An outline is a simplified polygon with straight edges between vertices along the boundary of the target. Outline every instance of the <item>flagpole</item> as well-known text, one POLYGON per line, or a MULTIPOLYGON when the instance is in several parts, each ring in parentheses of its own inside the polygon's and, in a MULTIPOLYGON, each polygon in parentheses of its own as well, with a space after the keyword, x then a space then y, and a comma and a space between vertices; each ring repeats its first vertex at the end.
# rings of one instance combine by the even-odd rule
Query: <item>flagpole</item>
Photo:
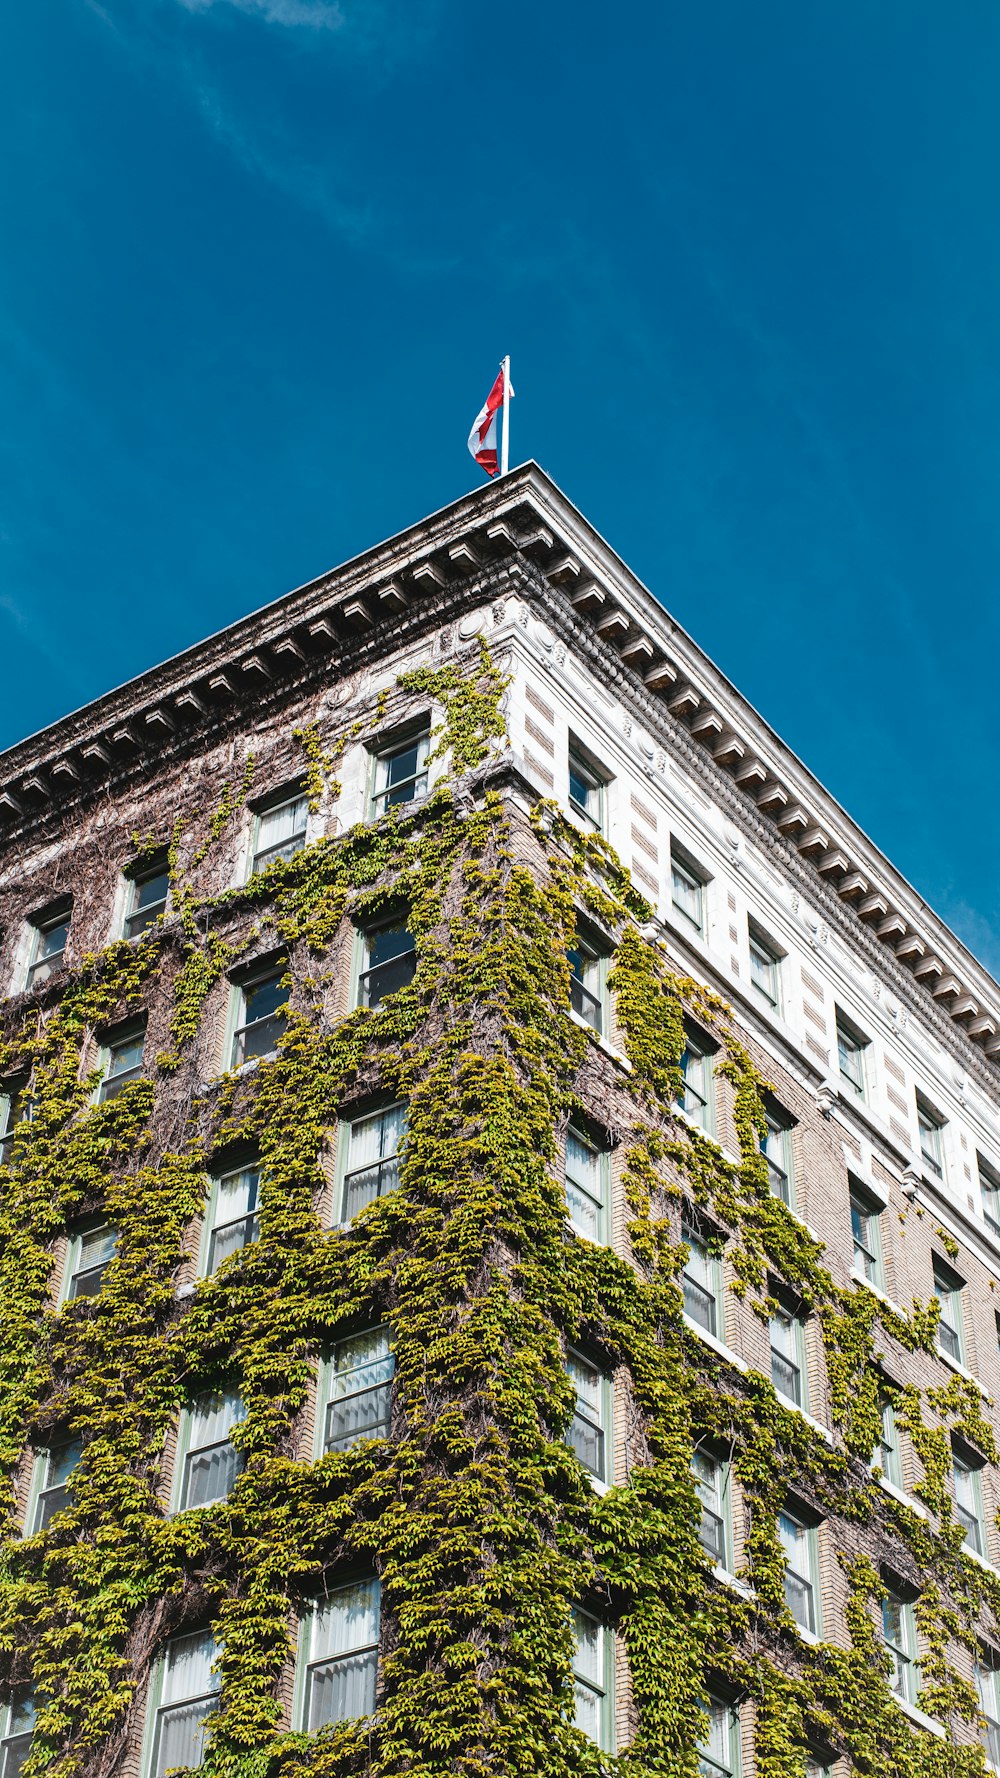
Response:
POLYGON ((509 411, 510 389, 510 359, 508 354, 502 361, 503 383, 502 429, 501 438, 501 474, 505 475, 508 471, 509 463, 509 411))

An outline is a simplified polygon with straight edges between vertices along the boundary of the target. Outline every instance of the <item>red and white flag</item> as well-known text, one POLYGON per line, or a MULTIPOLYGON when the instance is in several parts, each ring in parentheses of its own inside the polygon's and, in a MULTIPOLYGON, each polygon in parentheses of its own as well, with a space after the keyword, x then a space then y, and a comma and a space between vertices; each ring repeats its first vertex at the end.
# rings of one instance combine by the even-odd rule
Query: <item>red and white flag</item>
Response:
MULTIPOLYGON (((498 473, 497 416, 504 403, 505 383, 505 369, 502 365, 494 384, 485 403, 474 421, 468 440, 468 449, 478 463, 491 478, 498 473)), ((513 398, 514 392, 509 383, 508 371, 508 400, 513 398)))

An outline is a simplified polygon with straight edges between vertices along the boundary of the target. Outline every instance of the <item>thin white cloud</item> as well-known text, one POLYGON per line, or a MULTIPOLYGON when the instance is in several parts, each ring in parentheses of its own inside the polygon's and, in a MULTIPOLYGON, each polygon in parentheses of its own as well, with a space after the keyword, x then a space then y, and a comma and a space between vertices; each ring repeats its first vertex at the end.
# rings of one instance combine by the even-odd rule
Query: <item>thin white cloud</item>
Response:
POLYGON ((304 28, 326 31, 339 31, 346 24, 340 0, 178 0, 184 9, 193 13, 207 12, 217 6, 227 6, 250 17, 289 28, 304 28))

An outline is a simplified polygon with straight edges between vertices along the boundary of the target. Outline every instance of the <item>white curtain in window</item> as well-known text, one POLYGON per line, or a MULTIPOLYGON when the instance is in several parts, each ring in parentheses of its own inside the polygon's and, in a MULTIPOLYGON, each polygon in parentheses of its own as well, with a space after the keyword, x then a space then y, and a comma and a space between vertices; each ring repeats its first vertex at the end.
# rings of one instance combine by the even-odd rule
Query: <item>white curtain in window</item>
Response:
POLYGON ((199 1767, 203 1758, 207 1719, 218 1706, 219 1678, 210 1670, 219 1650, 211 1632, 175 1638, 168 1646, 164 1659, 154 1761, 154 1778, 160 1778, 174 1767, 199 1767))
POLYGON ((374 1709, 379 1629, 379 1582, 372 1580, 341 1589, 325 1604, 316 1608, 310 1627, 310 1662, 307 1681, 306 1726, 310 1733, 328 1723, 370 1715, 374 1709))
POLYGON ((239 1467, 238 1454, 229 1441, 233 1426, 245 1417, 245 1409, 238 1395, 228 1394, 203 1398, 191 1411, 184 1498, 184 1507, 207 1505, 224 1498, 228 1493, 239 1467))
POLYGON ((602 1737, 602 1707, 604 1696, 604 1631, 602 1625, 575 1607, 572 1613, 572 1627, 574 1644, 573 1663, 576 1726, 592 1740, 600 1745, 602 1737))
POLYGON ((591 1239, 598 1240, 602 1192, 601 1169, 601 1156, 591 1145, 583 1141, 572 1129, 567 1132, 566 1155, 566 1186, 567 1206, 572 1220, 581 1231, 591 1239))
POLYGON ((307 802, 303 796, 288 803, 262 813, 259 818, 257 841, 257 852, 264 852, 280 845, 302 833, 306 827, 307 815, 307 802))

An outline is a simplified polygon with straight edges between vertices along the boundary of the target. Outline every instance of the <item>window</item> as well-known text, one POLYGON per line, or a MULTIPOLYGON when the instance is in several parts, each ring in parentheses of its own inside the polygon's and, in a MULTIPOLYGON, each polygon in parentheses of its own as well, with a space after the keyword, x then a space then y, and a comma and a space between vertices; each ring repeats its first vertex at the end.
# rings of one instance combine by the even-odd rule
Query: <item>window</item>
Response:
POLYGON ((38 919, 32 922, 32 933, 26 982, 26 987, 30 989, 44 982, 63 968, 65 950, 70 920, 70 909, 64 906, 60 911, 38 919))
POLYGON ((126 874, 126 894, 123 933, 125 937, 131 939, 139 936, 165 913, 169 890, 169 876, 166 861, 160 860, 143 868, 135 867, 126 874))
POLYGON ((104 1223, 71 1237, 68 1244, 64 1293, 64 1300, 68 1301, 96 1295, 100 1289, 106 1269, 115 1255, 117 1243, 117 1231, 109 1224, 104 1223))
POLYGON ((254 1163, 218 1176, 213 1182, 210 1195, 206 1234, 207 1240, 205 1275, 211 1275, 224 1261, 259 1238, 260 1167, 254 1163))
POLYGON ((607 1434, 610 1418, 610 1386, 608 1380, 596 1367, 577 1352, 570 1351, 567 1356, 567 1373, 576 1391, 576 1402, 566 1437, 568 1443, 592 1478, 602 1483, 608 1480, 607 1434))
POLYGON ((894 1403, 888 1394, 881 1396, 879 1403, 880 1434, 871 1459, 871 1467, 880 1469, 886 1481, 897 1487, 902 1486, 902 1477, 898 1430, 895 1419, 894 1403))
POLYGON ((379 1583, 373 1579, 337 1589, 324 1604, 317 1604, 304 1620, 301 1635, 303 1660, 300 1699, 296 1713, 303 1732, 314 1733, 328 1724, 371 1716, 375 1709, 380 1621, 379 1583))
POLYGON ((804 1327, 801 1319, 792 1307, 779 1302, 770 1319, 770 1333, 772 1381, 777 1392, 801 1408, 806 1406, 804 1358, 804 1327))
POLYGON ((941 1307, 937 1335, 938 1349, 957 1363, 962 1363, 964 1345, 963 1337, 962 1293, 964 1281, 942 1261, 936 1258, 933 1262, 933 1291, 941 1307))
POLYGON ((399 1182, 399 1149, 405 1130, 405 1108, 401 1103, 342 1125, 343 1163, 340 1209, 340 1223, 348 1223, 368 1204, 396 1189, 399 1182))
POLYGON ((981 1479, 980 1472, 982 1465, 972 1452, 956 1445, 953 1450, 953 1477, 956 1519, 963 1530, 965 1545, 981 1557, 986 1555, 981 1479))
POLYGON ((325 1404, 320 1429, 322 1454, 345 1450, 361 1440, 387 1438, 390 1432, 392 1383, 394 1364, 388 1328, 380 1327, 338 1341, 325 1365, 320 1387, 321 1401, 325 1404))
POLYGON ((711 1133, 713 1122, 712 1052, 708 1044, 695 1033, 687 1030, 684 1050, 681 1054, 679 1065, 682 1079, 682 1088, 677 1101, 679 1107, 690 1121, 707 1133, 711 1133))
POLYGON ((837 1007, 836 1012, 836 1028, 839 1070, 842 1079, 857 1097, 864 1099, 866 1095, 865 1053, 868 1042, 837 1007))
POLYGON ((787 1206, 792 1205, 791 1126, 788 1116, 778 1107, 772 1106, 765 1109, 766 1130, 761 1143, 761 1152, 765 1158, 771 1194, 787 1206))
POLYGON ((730 1705, 710 1698, 705 1703, 705 1729, 697 1749, 699 1756, 699 1778, 737 1778, 740 1771, 740 1741, 738 1712, 730 1705))
POLYGON ((570 974, 570 1004, 573 1012, 600 1036, 604 1030, 603 988, 604 960, 595 947, 578 931, 575 942, 567 951, 570 974))
POLYGON ((567 1130, 565 1160, 565 1186, 568 1214, 576 1231, 595 1242, 603 1242, 607 1239, 608 1156, 577 1128, 571 1127, 567 1130))
POLYGON ((855 1276, 881 1288, 882 1284, 881 1242, 880 1224, 881 1207, 859 1182, 851 1179, 849 1196, 853 1247, 853 1271, 855 1276))
POLYGON ((984 1219, 993 1233, 1000 1238, 1000 1173, 979 1154, 978 1159, 979 1180, 984 1219))
POLYGON ((81 1441, 74 1439, 40 1452, 36 1456, 32 1503, 29 1516, 29 1533, 34 1534, 47 1528, 54 1516, 71 1502, 70 1477, 80 1460, 82 1449, 81 1441))
POLYGON ((982 1744, 985 1750, 988 1763, 996 1769, 1000 1769, 1000 1654, 993 1650, 984 1648, 975 1664, 975 1678, 980 1708, 986 1721, 981 1731, 982 1744))
POLYGON ((700 869, 685 851, 676 844, 671 843, 671 895, 673 908, 700 935, 704 936, 705 924, 704 892, 706 879, 700 869))
POLYGON ((378 928, 364 935, 364 965, 359 978, 358 1004, 376 1010, 387 996, 406 986, 414 977, 417 965, 416 943, 405 925, 396 924, 378 928))
POLYGON ((286 963, 281 961, 235 985, 234 992, 235 1029, 233 1033, 230 1066, 235 1068, 252 1059, 267 1056, 274 1051, 286 1027, 289 992, 286 963))
POLYGON ((780 1011, 781 1002, 780 985, 780 968, 783 955, 752 918, 749 925, 750 982, 755 994, 775 1011, 780 1011))
POLYGON ((141 1078, 145 1037, 144 1030, 133 1030, 110 1038, 102 1048, 100 1062, 102 1076, 97 1089, 97 1102, 107 1102, 115 1098, 127 1085, 141 1078))
POLYGON ((778 1533, 785 1560, 784 1591, 787 1608, 797 1625, 813 1634, 817 1632, 817 1577, 818 1571, 815 1527, 807 1524, 792 1510, 786 1509, 778 1514, 778 1533))
POLYGON ((918 1680, 918 1665, 916 1657, 916 1629, 912 1603, 890 1587, 886 1591, 882 1608, 883 1640, 892 1665, 889 1680, 892 1691, 901 1699, 910 1704, 915 1702, 918 1680))
POLYGON ((307 835, 308 801, 300 789, 296 788, 286 794, 282 794, 281 799, 263 807, 255 816, 251 848, 251 859, 248 877, 252 878, 278 860, 288 860, 304 847, 307 835))
POLYGON ((33 1698, 28 1696, 10 1704, 0 1712, 0 1778, 16 1778, 21 1771, 28 1755, 35 1723, 35 1710, 33 1698))
POLYGON ((574 1709, 574 1725, 599 1747, 610 1750, 612 1744, 611 1723, 611 1701, 609 1681, 609 1637, 604 1625, 577 1607, 572 1610, 574 1709))
POLYGON ((24 1096, 24 1082, 9 1081, 0 1093, 0 1163, 7 1164, 12 1160, 13 1135, 19 1124, 30 1119, 32 1111, 32 1101, 24 1096))
POLYGON ((701 1506, 699 1538, 703 1551, 714 1565, 729 1571, 730 1563, 728 1517, 729 1493, 729 1465, 702 1448, 694 1452, 692 1466, 695 1491, 701 1506))
POLYGON ((929 1171, 938 1179, 944 1178, 943 1132, 945 1120, 936 1113, 918 1093, 917 1098, 917 1116, 922 1158, 929 1171))
POLYGON ((682 1225, 682 1238, 688 1247, 689 1253, 682 1276, 682 1288, 685 1314, 695 1323, 713 1336, 719 1335, 720 1268, 718 1258, 710 1252, 707 1243, 689 1223, 682 1225))
POLYGON ((371 818, 376 819, 387 812, 390 808, 426 799, 428 786, 428 760, 430 740, 429 721, 420 732, 379 750, 375 755, 371 804, 371 818))
POLYGON ((147 1758, 144 1764, 144 1774, 151 1778, 163 1778, 166 1773, 177 1768, 197 1768, 203 1763, 207 1723, 219 1705, 219 1680, 211 1669, 219 1651, 211 1633, 197 1633, 175 1638, 168 1643, 156 1670, 150 1696, 153 1711, 147 1758))
POLYGON ((572 811, 598 832, 604 832, 604 793, 606 780, 589 760, 584 751, 571 737, 568 754, 569 802, 572 811))
POLYGON ((232 1444, 230 1435, 234 1427, 244 1418, 245 1410, 237 1393, 205 1395, 183 1414, 178 1449, 180 1461, 179 1511, 211 1505, 226 1498, 242 1466, 242 1456, 232 1444))

